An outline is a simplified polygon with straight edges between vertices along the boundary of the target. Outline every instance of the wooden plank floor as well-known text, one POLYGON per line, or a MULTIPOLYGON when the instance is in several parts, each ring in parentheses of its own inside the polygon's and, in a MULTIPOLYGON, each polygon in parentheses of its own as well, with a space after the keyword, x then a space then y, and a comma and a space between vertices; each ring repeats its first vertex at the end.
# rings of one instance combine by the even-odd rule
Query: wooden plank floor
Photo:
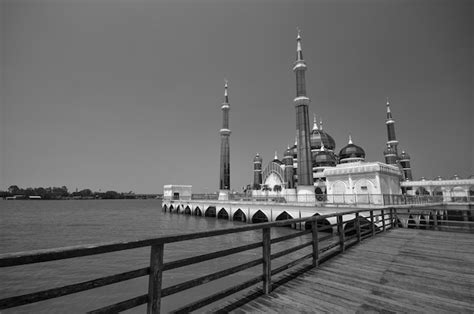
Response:
MULTIPOLYGON (((317 269, 312 269, 277 287, 270 295, 263 295, 231 311, 237 313, 283 313, 306 312, 355 313, 377 312, 474 313, 474 234, 406 229, 395 229, 368 239, 326 262, 317 269)), ((227 311, 231 302, 220 310, 227 311)))

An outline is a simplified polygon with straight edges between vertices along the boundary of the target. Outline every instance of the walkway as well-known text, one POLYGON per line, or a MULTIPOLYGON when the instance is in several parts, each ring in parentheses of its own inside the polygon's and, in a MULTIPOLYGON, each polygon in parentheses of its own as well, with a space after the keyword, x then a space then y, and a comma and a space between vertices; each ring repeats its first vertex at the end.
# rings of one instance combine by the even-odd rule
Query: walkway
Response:
MULTIPOLYGON (((309 271, 275 288, 271 294, 259 297, 240 306, 234 313, 258 312, 271 313, 316 312, 346 313, 383 312, 474 313, 474 234, 406 229, 394 230, 367 240, 349 249, 345 252, 327 261, 318 268, 309 271)), ((232 304, 228 303, 222 310, 232 310, 232 304)))

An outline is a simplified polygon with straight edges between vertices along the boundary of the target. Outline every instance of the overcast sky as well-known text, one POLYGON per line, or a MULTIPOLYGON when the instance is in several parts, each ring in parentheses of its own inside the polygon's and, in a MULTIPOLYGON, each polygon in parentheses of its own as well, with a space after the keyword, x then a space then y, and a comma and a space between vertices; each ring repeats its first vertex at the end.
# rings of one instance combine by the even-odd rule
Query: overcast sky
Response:
POLYGON ((218 190, 221 113, 224 79, 229 79, 230 117, 231 187, 239 191, 252 181, 252 159, 258 151, 267 163, 277 149, 279 157, 295 137, 295 79, 292 68, 296 52, 296 26, 302 29, 304 57, 308 66, 306 74, 311 117, 315 113, 324 120, 324 129, 335 138, 337 152, 347 143, 348 133, 352 134, 353 141, 365 149, 368 161, 382 161, 386 141, 385 100, 390 99, 400 148, 411 154, 414 178, 459 175, 465 178, 473 173, 474 136, 473 125, 473 1, 190 1, 84 1, 80 0, 46 1, 0 0, 1 46, 0 191, 14 184, 25 187, 66 185, 70 190, 81 189, 131 191, 138 193, 161 193, 163 184, 192 184, 194 193, 218 190))

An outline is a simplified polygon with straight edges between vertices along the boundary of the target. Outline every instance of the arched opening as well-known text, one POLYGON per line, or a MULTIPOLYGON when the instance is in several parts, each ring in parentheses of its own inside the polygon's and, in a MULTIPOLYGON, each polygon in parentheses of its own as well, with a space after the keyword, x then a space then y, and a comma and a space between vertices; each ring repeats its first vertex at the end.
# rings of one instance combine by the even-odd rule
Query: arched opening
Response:
POLYGON ((429 192, 425 189, 427 188, 422 187, 418 187, 415 193, 417 195, 429 195, 429 192))
POLYGON ((170 205, 169 210, 170 213, 172 213, 174 209, 173 205, 170 205))
POLYGON ((260 210, 259 210, 253 215, 252 219, 252 223, 259 223, 268 222, 268 219, 266 215, 260 210))
POLYGON ((185 210, 184 211, 185 214, 187 215, 191 215, 191 213, 192 215, 191 210, 189 206, 186 206, 185 210))
POLYGON ((180 205, 179 204, 176 208, 176 213, 179 213, 181 209, 180 205))
POLYGON ((427 224, 425 218, 425 216, 424 215, 420 215, 419 229, 421 229, 426 230, 427 224))
POLYGON ((399 221, 401 220, 397 218, 396 221, 396 226, 400 228, 403 228, 404 227, 401 221, 399 221))
POLYGON ((233 217, 233 221, 235 221, 246 222, 247 220, 245 213, 240 209, 239 209, 234 213, 233 217))
POLYGON ((195 216, 202 216, 202 213, 199 207, 196 207, 195 211, 194 212, 195 216))
MULTIPOLYGON (((295 219, 285 211, 283 212, 279 215, 277 216, 275 220, 277 221, 284 220, 295 219)), ((286 224, 288 225, 282 225, 285 227, 291 227, 291 224, 286 224)))
POLYGON ((205 212, 205 217, 216 217, 216 208, 214 206, 210 206, 210 208, 209 206, 205 212))
POLYGON ((416 223, 411 214, 409 217, 408 224, 407 228, 414 229, 416 228, 416 223))
POLYGON ((227 220, 229 219, 229 215, 228 214, 224 208, 220 208, 222 209, 218 212, 217 218, 220 219, 227 219, 227 220))
POLYGON ((163 209, 166 213, 167 209, 168 209, 166 203, 163 207, 163 209))
POLYGON ((434 189, 433 192, 433 196, 443 196, 443 193, 441 187, 438 187, 434 189))
MULTIPOLYGON (((332 224, 326 219, 319 219, 317 222, 318 232, 330 233, 331 234, 333 233, 333 229, 330 225, 332 224)), ((305 230, 308 230, 312 228, 312 226, 311 222, 305 222, 305 230)), ((319 214, 316 214, 312 216, 319 216, 319 214)))
MULTIPOLYGON (((360 216, 358 218, 360 229, 361 234, 365 234, 372 230, 372 225, 371 221, 364 217, 360 216)), ((357 234, 357 230, 353 229, 356 225, 356 221, 355 219, 346 223, 344 227, 344 232, 346 236, 351 236, 357 234)), ((375 224, 375 230, 378 231, 379 229, 375 224)))

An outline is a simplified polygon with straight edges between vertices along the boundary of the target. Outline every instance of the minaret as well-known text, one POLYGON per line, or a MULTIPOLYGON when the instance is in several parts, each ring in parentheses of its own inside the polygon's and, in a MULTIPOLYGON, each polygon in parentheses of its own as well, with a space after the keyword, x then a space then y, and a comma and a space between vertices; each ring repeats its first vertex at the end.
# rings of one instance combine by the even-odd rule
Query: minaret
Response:
POLYGON ((305 72, 307 67, 303 57, 300 32, 298 29, 297 42, 297 50, 296 61, 293 70, 296 75, 296 97, 294 100, 294 104, 296 108, 296 123, 298 144, 297 148, 298 162, 297 172, 298 182, 297 192, 299 201, 306 201, 311 202, 315 200, 311 159, 310 133, 310 129, 308 113, 308 107, 310 100, 306 95, 305 72))
POLYGON ((390 145, 393 149, 394 152, 397 156, 397 160, 398 158, 398 150, 397 145, 398 147, 398 141, 396 140, 395 131, 395 121, 393 120, 388 99, 387 97, 386 107, 387 111, 386 125, 387 127, 387 132, 388 138, 387 145, 390 145))
POLYGON ((254 179, 253 188, 255 190, 259 190, 261 189, 262 179, 262 164, 263 160, 261 156, 257 153, 254 159, 253 164, 254 179))
POLYGON ((225 83, 224 100, 221 107, 223 114, 223 124, 221 130, 220 128, 221 142, 220 165, 219 200, 228 200, 230 187, 230 152, 229 139, 231 132, 229 128, 229 113, 230 107, 228 95, 228 83, 226 79, 225 83))
POLYGON ((404 151, 403 150, 400 156, 400 162, 403 172, 405 180, 411 181, 413 180, 411 167, 410 162, 410 156, 404 151))
POLYGON ((285 150, 284 156, 282 161, 285 166, 284 170, 285 178, 286 189, 294 189, 294 184, 295 186, 294 180, 294 176, 293 159, 292 152, 289 146, 288 147, 286 151, 285 150))

